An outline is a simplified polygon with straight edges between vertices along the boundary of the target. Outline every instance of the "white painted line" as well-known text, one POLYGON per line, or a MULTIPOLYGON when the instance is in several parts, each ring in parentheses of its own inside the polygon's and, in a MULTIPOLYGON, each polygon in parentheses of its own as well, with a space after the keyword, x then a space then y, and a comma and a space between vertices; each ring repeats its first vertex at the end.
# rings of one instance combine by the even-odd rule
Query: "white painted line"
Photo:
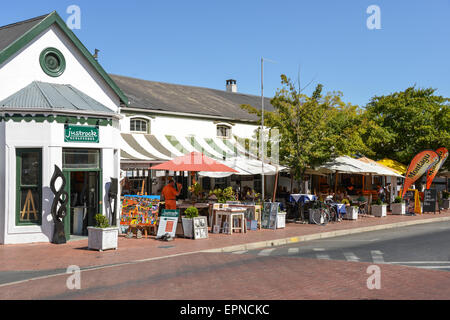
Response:
POLYGON ((325 249, 323 248, 313 248, 313 251, 325 251, 325 249))
POLYGON ((299 253, 299 248, 289 248, 288 250, 288 254, 295 254, 299 253))
POLYGON ((270 248, 272 249, 265 249, 259 252, 258 255, 261 256, 266 256, 271 255, 269 254, 275 250, 275 248, 270 248))
POLYGON ((316 254, 317 259, 327 260, 331 260, 330 256, 328 255, 317 254, 317 256, 316 254))
POLYGON ((383 253, 381 251, 377 250, 373 250, 372 252, 371 250, 372 259, 374 263, 386 263, 384 262, 383 253))
POLYGON ((248 252, 248 250, 242 250, 240 251, 235 251, 231 253, 233 254, 243 254, 248 252))
POLYGON ((414 267, 426 269, 450 269, 450 266, 411 266, 414 267))
POLYGON ((344 252, 344 255, 347 261, 353 261, 357 262, 361 259, 357 257, 354 253, 350 252, 344 252))
POLYGON ((389 262, 387 263, 394 264, 447 264, 445 263, 450 264, 450 261, 406 261, 402 262, 389 262))

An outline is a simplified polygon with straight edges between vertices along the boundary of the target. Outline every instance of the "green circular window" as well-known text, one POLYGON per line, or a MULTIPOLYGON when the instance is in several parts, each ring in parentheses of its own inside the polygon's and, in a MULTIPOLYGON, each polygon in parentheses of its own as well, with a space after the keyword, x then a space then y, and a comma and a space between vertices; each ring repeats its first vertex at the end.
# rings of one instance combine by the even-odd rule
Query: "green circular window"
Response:
POLYGON ((47 48, 43 50, 40 56, 40 64, 44 72, 48 75, 53 77, 57 77, 63 74, 65 67, 65 60, 63 55, 58 49, 54 48, 47 48))

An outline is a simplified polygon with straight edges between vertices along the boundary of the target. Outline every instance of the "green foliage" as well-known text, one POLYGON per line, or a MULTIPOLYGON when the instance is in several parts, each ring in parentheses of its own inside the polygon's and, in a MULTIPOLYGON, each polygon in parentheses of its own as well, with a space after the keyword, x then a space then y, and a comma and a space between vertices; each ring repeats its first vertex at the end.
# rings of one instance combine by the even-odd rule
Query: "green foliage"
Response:
MULTIPOLYGON (((405 91, 397 92, 384 96, 375 96, 367 106, 364 116, 365 129, 362 136, 366 143, 379 159, 386 157, 408 165, 414 156, 421 151, 428 149, 436 150, 438 147, 450 147, 450 112, 449 99, 435 95, 435 89, 418 89, 409 86, 405 91)), ((446 162, 445 167, 450 168, 450 162, 446 162)))
POLYGON ((101 214, 97 214, 96 216, 95 214, 96 226, 98 228, 106 228, 110 227, 107 217, 101 214))
POLYGON ((221 190, 223 189, 218 188, 211 191, 210 190, 210 195, 214 194, 216 197, 219 203, 225 203, 228 201, 232 201, 236 199, 235 194, 231 186, 221 190))
POLYGON ((446 191, 443 191, 442 194, 443 195, 443 199, 450 199, 450 192, 446 191))
POLYGON ((198 217, 199 213, 198 215, 198 209, 196 207, 192 206, 188 208, 187 208, 184 213, 184 214, 187 218, 191 218, 198 217))
POLYGON ((403 199, 399 196, 396 196, 394 200, 394 203, 403 203, 403 199))
POLYGON ((383 205, 383 203, 381 199, 377 199, 377 200, 373 202, 373 205, 383 205))
POLYGON ((188 189, 194 196, 199 197, 203 191, 202 186, 197 182, 193 184, 188 188, 188 189))
MULTIPOLYGON (((297 180, 302 180, 307 168, 315 168, 335 157, 360 152, 370 153, 361 138, 362 110, 350 104, 346 104, 341 100, 342 94, 334 92, 322 95, 322 84, 318 84, 312 95, 308 96, 298 91, 290 79, 282 74, 281 81, 283 88, 279 90, 271 101, 274 111, 264 111, 265 125, 273 129, 277 129, 281 137, 279 148, 280 163, 291 168, 297 180)), ((261 117, 261 111, 249 105, 243 105, 242 108, 261 117)))

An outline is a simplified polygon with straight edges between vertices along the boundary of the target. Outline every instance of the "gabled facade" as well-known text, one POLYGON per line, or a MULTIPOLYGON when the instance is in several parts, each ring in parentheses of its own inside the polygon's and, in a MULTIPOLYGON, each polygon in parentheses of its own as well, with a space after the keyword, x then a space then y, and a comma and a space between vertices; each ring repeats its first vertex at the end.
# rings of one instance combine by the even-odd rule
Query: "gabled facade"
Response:
MULTIPOLYGON (((56 166, 62 169, 66 182, 65 190, 69 194, 67 214, 65 218, 66 236, 86 234, 86 227, 94 224, 94 214, 103 213, 112 219, 108 192, 111 185, 111 178, 119 178, 120 147, 119 110, 128 103, 127 98, 55 11, 47 15, 0 27, 0 243, 48 242, 52 240, 54 224, 51 211, 54 195, 50 187, 50 181, 56 166)), ((59 180, 56 187, 60 186, 59 180)))

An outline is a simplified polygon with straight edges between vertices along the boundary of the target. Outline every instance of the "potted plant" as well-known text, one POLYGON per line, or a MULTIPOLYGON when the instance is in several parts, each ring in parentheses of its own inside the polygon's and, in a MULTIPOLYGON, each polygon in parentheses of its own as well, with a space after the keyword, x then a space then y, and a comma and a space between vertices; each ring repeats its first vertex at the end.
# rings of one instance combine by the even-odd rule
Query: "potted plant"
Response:
POLYGON ((116 227, 110 227, 107 217, 101 214, 95 215, 96 225, 95 227, 88 227, 88 248, 101 251, 111 249, 117 249, 118 245, 118 239, 119 229, 116 227))
POLYGON ((221 203, 225 203, 228 201, 234 201, 236 198, 233 190, 232 187, 228 187, 224 189, 223 190, 219 188, 215 189, 210 192, 210 196, 213 195, 216 197, 218 202, 221 203))
POLYGON ((450 207, 450 192, 446 191, 443 191, 442 194, 443 198, 442 201, 443 205, 443 209, 449 209, 450 207))
POLYGON ((382 202, 381 199, 377 199, 372 205, 371 210, 373 216, 380 217, 385 217, 387 214, 387 204, 382 202))
POLYGON ((391 208, 392 214, 399 215, 404 215, 406 212, 405 208, 406 208, 405 202, 403 200, 400 196, 398 196, 394 198, 394 203, 391 204, 391 208))
POLYGON ((201 199, 203 190, 201 185, 197 182, 195 182, 195 183, 191 185, 188 189, 188 190, 192 195, 192 201, 195 202, 200 199, 201 199))
POLYGON ((191 238, 193 238, 193 218, 198 217, 198 210, 196 207, 192 206, 185 210, 184 214, 182 217, 182 223, 183 227, 184 237, 191 238))

